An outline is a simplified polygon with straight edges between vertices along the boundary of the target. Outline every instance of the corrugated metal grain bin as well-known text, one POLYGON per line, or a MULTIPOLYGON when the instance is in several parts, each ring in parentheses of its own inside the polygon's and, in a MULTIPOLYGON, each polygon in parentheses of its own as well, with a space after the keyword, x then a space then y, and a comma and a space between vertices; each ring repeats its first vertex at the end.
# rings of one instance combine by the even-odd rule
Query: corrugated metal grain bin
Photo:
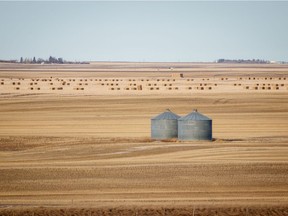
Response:
POLYGON ((200 113, 195 110, 194 111, 185 116, 178 119, 178 139, 181 140, 212 140, 212 119, 209 118, 200 113))
POLYGON ((177 138, 178 136, 178 119, 181 117, 167 109, 164 113, 162 113, 155 117, 151 119, 151 138, 156 139, 164 139, 177 138))

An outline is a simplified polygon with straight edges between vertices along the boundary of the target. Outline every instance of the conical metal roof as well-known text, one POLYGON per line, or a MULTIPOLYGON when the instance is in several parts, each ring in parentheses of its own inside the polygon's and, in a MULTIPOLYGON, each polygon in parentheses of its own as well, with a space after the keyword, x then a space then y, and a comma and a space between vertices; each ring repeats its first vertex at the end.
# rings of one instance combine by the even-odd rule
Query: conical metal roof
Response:
POLYGON ((163 119, 168 120, 177 120, 181 117, 176 114, 172 112, 168 109, 166 111, 152 118, 152 120, 165 120, 163 119))
POLYGON ((189 120, 200 121, 207 120, 211 120, 210 118, 198 112, 196 108, 195 110, 192 111, 194 112, 189 113, 189 114, 178 119, 180 121, 189 120))

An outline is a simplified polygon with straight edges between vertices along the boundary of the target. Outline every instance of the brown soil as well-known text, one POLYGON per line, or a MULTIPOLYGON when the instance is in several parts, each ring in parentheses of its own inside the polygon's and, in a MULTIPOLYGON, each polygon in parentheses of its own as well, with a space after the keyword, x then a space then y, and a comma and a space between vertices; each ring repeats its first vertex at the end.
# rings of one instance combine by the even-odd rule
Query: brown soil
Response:
MULTIPOLYGON (((249 91, 245 93, 237 91, 231 92, 206 92, 191 94, 182 94, 110 95, 48 94, 12 93, 0 94, 0 215, 224 215, 287 215, 288 193, 288 122, 288 95, 286 90, 266 92, 249 91), (150 118, 164 111, 166 107, 183 116, 195 109, 213 119, 213 142, 202 141, 186 142, 171 140, 158 141, 150 139, 150 118)), ((272 75, 270 70, 279 70, 273 78, 286 76, 285 67, 278 68, 248 67, 233 67, 239 75, 241 70, 247 70, 246 75, 250 73, 263 77, 272 75)), ((150 69, 145 68, 146 71, 137 73, 125 72, 123 76, 130 80, 135 76, 151 77, 150 69)), ((73 77, 83 79, 87 76, 98 78, 104 74, 95 72, 81 74, 73 72, 73 77)), ((28 79, 33 79, 37 73, 11 72, 13 78, 22 76, 28 79)), ((229 68, 222 72, 208 65, 209 73, 224 73, 229 77, 229 68)), ((5 65, 0 73, 0 78, 10 76, 5 65)), ((68 79, 72 72, 52 72, 68 79)), ((48 77, 49 72, 43 72, 40 76, 48 77)), ((204 70, 204 65, 198 65, 199 71, 204 70)), ((195 72, 198 77, 205 77, 200 73, 195 72)))

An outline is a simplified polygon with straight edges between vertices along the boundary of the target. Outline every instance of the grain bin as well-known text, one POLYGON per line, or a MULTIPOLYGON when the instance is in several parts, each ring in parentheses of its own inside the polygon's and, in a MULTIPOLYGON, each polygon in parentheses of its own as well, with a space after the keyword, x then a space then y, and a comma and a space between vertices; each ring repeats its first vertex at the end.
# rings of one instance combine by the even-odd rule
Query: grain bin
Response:
POLYGON ((209 118, 198 112, 196 111, 198 110, 192 110, 194 111, 185 116, 178 119, 178 139, 181 140, 212 140, 212 119, 209 118))
POLYGON ((164 139, 177 138, 178 134, 178 119, 181 117, 179 116, 167 109, 166 111, 158 115, 151 119, 151 138, 154 139, 164 139))

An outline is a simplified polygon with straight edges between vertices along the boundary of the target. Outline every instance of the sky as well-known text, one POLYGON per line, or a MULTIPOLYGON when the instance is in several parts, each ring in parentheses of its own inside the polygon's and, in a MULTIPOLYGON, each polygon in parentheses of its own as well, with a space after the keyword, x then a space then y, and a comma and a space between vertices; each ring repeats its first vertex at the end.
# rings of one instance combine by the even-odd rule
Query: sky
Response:
POLYGON ((120 1, 112 2, 105 1, 101 2, 26 2, 0 2, 0 59, 14 59, 40 57, 46 59, 50 56, 61 57, 66 60, 89 61, 97 61, 184 62, 210 62, 221 58, 230 59, 258 59, 288 61, 288 2, 236 2, 232 1, 192 2, 187 1, 183 2, 175 1, 124 2, 120 1))

